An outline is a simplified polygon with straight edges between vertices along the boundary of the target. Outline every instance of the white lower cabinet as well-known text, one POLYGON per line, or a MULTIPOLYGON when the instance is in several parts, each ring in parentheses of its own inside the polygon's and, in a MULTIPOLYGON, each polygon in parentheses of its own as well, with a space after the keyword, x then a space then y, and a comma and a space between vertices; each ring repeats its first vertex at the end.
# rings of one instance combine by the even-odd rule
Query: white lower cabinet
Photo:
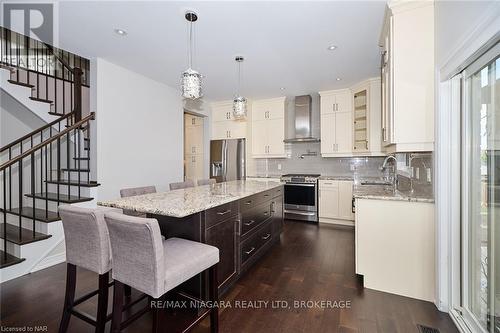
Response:
POLYGON ((364 276, 364 286, 368 288, 432 302, 435 300, 435 240, 434 203, 385 200, 379 200, 356 198, 355 254, 356 262, 356 273, 364 276))
POLYGON ((319 222, 348 225, 353 225, 354 215, 352 212, 352 189, 353 183, 352 181, 326 180, 319 180, 319 222))

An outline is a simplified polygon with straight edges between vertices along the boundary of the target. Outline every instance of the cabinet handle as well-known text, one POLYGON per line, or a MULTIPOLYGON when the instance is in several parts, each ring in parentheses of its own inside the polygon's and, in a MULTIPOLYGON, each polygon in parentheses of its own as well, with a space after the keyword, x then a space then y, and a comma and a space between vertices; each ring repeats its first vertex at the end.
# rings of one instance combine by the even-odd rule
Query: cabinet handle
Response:
POLYGON ((217 214, 222 216, 226 214, 231 212, 231 210, 227 210, 222 212, 217 212, 217 214))
POLYGON ((268 194, 264 194, 264 197, 268 197, 270 195, 268 194))
POLYGON ((268 216, 269 214, 268 210, 267 212, 266 210, 264 213, 264 216, 268 216))
POLYGON ((262 240, 266 240, 270 238, 271 234, 268 233, 267 235, 262 237, 262 240))
POLYGON ((229 138, 231 138, 231 130, 229 130, 229 138))
POLYGON ((195 156, 192 156, 192 161, 194 164, 195 160, 195 156))
POLYGON ((246 254, 248 255, 252 253, 255 249, 255 247, 252 247, 249 251, 245 251, 246 254))
POLYGON ((250 201, 246 201, 245 204, 246 205, 250 205, 252 202, 252 200, 248 200, 250 201))
POLYGON ((249 221, 244 223, 245 226, 250 226, 254 224, 256 222, 253 220, 249 220, 249 221))

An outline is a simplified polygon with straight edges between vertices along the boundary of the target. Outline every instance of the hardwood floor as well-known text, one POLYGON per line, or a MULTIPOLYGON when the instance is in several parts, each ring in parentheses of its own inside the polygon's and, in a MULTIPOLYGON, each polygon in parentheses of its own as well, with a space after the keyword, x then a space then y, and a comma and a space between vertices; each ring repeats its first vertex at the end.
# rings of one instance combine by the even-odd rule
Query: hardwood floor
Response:
MULTIPOLYGON (((220 332, 366 332, 371 333, 418 332, 417 324, 433 327, 443 332, 458 332, 447 314, 439 312, 432 303, 417 300, 362 288, 354 272, 354 233, 352 229, 319 226, 287 220, 281 240, 281 245, 277 245, 248 272, 223 299, 232 306, 220 309, 220 332), (266 308, 241 308, 243 301, 287 301, 291 308, 279 309, 273 308, 269 302, 266 308), (294 301, 338 301, 327 308, 316 307, 308 308, 294 308, 294 301), (342 304, 350 301, 350 308, 331 308, 342 304)), ((65 280, 65 264, 61 264, 0 285, 2 326, 47 326, 49 332, 57 331, 63 304, 65 280)), ((78 270, 77 296, 97 287, 97 275, 84 270, 78 270)), ((126 332, 151 332, 151 317, 149 313, 127 328, 126 332)), ((69 332, 93 332, 93 327, 74 317, 70 321, 69 332)), ((97 299, 93 299, 78 307, 94 315, 97 299)), ((175 324, 179 322, 179 315, 175 315, 166 329, 169 333, 175 330, 175 324)), ((193 332, 208 332, 208 320, 204 320, 193 332)), ((259 303, 247 303, 247 307, 259 303)))

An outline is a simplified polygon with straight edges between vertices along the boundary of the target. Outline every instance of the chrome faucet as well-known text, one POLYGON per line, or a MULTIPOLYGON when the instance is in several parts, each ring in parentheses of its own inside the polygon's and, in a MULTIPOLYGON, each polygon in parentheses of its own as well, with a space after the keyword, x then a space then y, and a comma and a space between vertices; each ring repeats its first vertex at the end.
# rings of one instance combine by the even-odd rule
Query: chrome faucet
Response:
POLYGON ((380 168, 381 171, 385 171, 387 168, 388 161, 392 159, 394 162, 394 168, 392 177, 391 181, 393 186, 394 192, 397 188, 397 159, 392 155, 388 155, 384 160, 382 165, 380 168))
POLYGON ((386 169, 388 161, 391 159, 393 159, 396 166, 397 166, 397 159, 392 155, 388 155, 384 160, 382 166, 381 165, 380 170, 382 170, 382 171, 386 169))

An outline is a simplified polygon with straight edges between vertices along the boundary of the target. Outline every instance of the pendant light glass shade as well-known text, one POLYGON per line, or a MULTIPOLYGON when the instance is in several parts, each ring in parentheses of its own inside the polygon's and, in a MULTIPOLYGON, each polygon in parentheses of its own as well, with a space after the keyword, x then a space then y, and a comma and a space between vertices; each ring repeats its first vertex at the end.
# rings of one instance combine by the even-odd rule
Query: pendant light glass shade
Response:
POLYGON ((245 119, 247 114, 247 101, 246 97, 238 96, 234 98, 233 103, 233 117, 236 119, 245 119))
POLYGON ((241 85, 241 63, 243 62, 244 58, 241 56, 236 56, 235 60, 238 64, 238 92, 236 97, 234 98, 233 103, 233 117, 236 119, 245 119, 247 114, 247 99, 239 94, 240 89, 241 85))
POLYGON ((202 91, 202 81, 201 83, 202 78, 201 74, 191 68, 189 68, 182 73, 182 85, 181 87, 182 91, 182 95, 184 98, 195 99, 199 98, 203 96, 202 91))
POLYGON ((202 87, 202 75, 198 72, 192 68, 192 44, 193 46, 192 35, 193 24, 197 19, 197 15, 193 12, 187 12, 185 15, 186 20, 189 21, 189 52, 188 54, 189 68, 182 73, 182 80, 181 85, 182 97, 190 99, 195 99, 199 98, 203 96, 202 87))

